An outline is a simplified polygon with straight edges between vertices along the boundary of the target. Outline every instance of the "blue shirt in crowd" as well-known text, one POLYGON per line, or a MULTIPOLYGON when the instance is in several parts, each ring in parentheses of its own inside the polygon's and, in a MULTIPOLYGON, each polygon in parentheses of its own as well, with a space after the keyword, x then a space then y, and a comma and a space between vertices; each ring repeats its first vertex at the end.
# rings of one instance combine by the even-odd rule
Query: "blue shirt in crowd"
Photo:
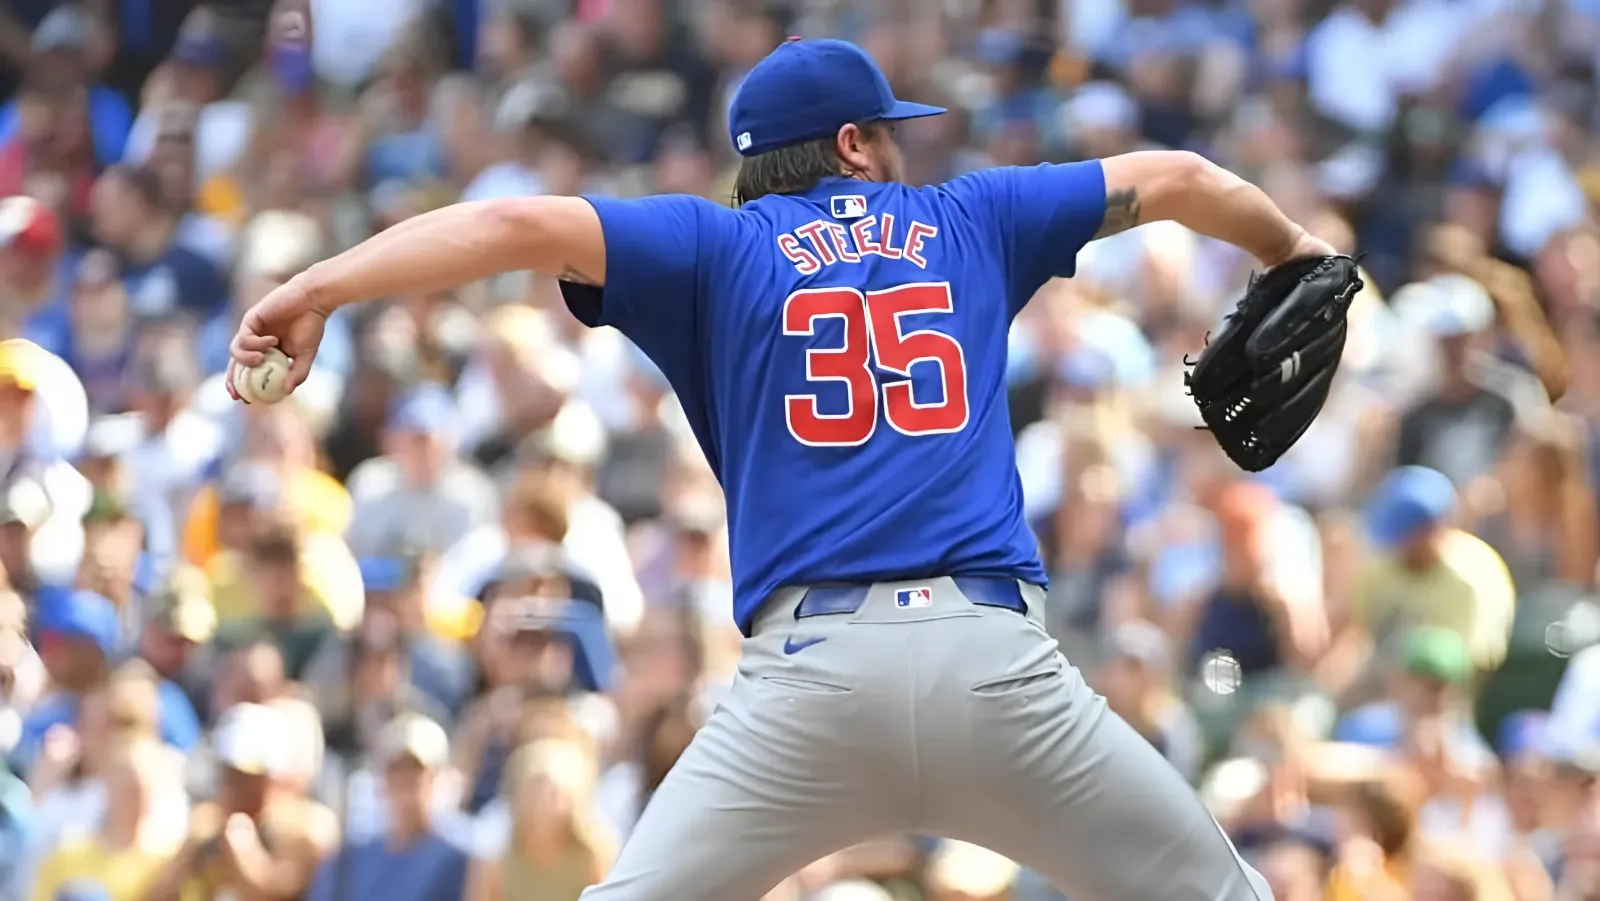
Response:
POLYGON ((393 849, 383 838, 348 846, 330 858, 319 868, 307 895, 307 901, 338 901, 342 899, 382 898, 386 901, 461 901, 467 866, 467 856, 431 832, 403 849, 393 849))
MULTIPOLYGON (((122 160, 126 144, 134 119, 132 111, 126 99, 116 91, 100 85, 94 85, 89 88, 88 110, 91 138, 95 148, 97 162, 102 166, 107 166, 122 160)), ((0 145, 7 143, 18 133, 19 117, 16 101, 12 100, 0 107, 0 145)))
POLYGON ((223 274, 214 263, 186 247, 174 245, 154 262, 144 264, 123 260, 121 264, 121 275, 132 311, 139 316, 158 317, 181 311, 190 313, 200 320, 206 319, 224 308, 229 296, 229 287, 223 274))
MULTIPOLYGON (((62 693, 47 699, 34 709, 23 723, 22 734, 12 756, 12 762, 19 771, 26 772, 34 763, 48 731, 56 725, 77 725, 79 699, 73 695, 62 693)), ((186 753, 190 752, 198 745, 202 729, 192 703, 180 687, 164 678, 158 686, 158 732, 164 742, 186 753)))

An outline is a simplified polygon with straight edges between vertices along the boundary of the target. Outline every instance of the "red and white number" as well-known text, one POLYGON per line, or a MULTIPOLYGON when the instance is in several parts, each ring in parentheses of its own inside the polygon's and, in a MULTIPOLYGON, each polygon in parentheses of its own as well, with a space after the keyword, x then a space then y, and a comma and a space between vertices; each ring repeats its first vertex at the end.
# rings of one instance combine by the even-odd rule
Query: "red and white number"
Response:
POLYGON ((813 335, 815 319, 837 317, 844 321, 844 344, 837 350, 807 349, 806 354, 806 374, 809 381, 841 381, 848 386, 848 409, 842 414, 818 413, 816 395, 787 395, 785 399, 787 422, 792 435, 803 444, 818 446, 850 446, 862 444, 874 434, 877 418, 877 386, 870 367, 869 352, 870 335, 864 296, 858 291, 848 288, 803 289, 791 295, 785 302, 783 320, 785 335, 813 335))
POLYGON ((845 413, 821 414, 816 395, 786 395, 787 424, 795 439, 809 446, 855 446, 870 439, 876 427, 879 387, 871 366, 874 355, 879 367, 904 377, 881 385, 886 421, 898 432, 911 436, 960 432, 968 423, 967 373, 962 348, 952 337, 929 329, 902 333, 900 316, 916 313, 953 312, 949 283, 917 283, 865 294, 850 288, 806 289, 789 296, 783 310, 784 335, 812 335, 817 318, 838 317, 844 321, 844 345, 838 349, 807 349, 807 380, 844 382, 848 387, 848 404, 845 413), (922 361, 938 362, 941 375, 941 398, 935 403, 918 404, 913 393, 911 366, 922 361))

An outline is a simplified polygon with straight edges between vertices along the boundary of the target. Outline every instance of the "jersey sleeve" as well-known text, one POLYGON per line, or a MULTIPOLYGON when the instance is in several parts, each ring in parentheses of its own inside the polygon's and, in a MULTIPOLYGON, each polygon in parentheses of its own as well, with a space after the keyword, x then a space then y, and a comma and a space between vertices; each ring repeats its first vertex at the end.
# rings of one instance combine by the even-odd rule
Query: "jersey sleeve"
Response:
POLYGON ((716 239, 710 232, 717 224, 712 214, 728 211, 700 198, 680 195, 664 195, 630 200, 598 196, 585 196, 600 218, 606 249, 606 277, 603 289, 562 282, 562 291, 570 311, 587 326, 614 326, 654 358, 658 349, 650 346, 670 336, 682 336, 695 319, 700 263, 704 242, 716 239))
POLYGON ((991 230, 999 242, 1009 280, 1010 311, 1015 314, 1049 278, 1073 276, 1079 250, 1093 238, 1104 220, 1106 195, 1103 170, 1099 160, 1065 164, 1043 164, 1032 167, 1003 167, 980 171, 948 182, 947 190, 982 219, 980 225, 991 230))

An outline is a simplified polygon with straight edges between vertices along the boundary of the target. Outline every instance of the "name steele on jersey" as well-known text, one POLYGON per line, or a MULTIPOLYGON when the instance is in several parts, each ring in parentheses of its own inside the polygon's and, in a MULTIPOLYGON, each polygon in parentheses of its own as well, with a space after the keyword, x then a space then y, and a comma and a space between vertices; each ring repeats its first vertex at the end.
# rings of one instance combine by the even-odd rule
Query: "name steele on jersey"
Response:
POLYGON ((859 263, 866 257, 874 255, 893 260, 904 259, 923 269, 928 265, 923 253, 925 243, 939 234, 937 227, 913 219, 897 246, 896 239, 897 224, 894 215, 886 213, 881 217, 870 215, 856 221, 847 227, 841 223, 819 219, 777 236, 776 241, 781 253, 795 265, 796 271, 802 275, 810 275, 837 263, 859 263))

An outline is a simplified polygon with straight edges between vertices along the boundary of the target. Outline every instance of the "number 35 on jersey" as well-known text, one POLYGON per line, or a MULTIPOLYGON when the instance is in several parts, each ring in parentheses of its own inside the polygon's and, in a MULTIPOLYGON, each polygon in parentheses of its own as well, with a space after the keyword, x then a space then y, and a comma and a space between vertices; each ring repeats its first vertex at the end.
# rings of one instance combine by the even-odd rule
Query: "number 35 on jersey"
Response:
POLYGON ((953 312, 949 283, 912 283, 885 290, 865 292, 846 287, 797 290, 786 299, 783 310, 784 335, 813 336, 819 319, 836 318, 843 321, 843 346, 806 350, 806 380, 842 382, 847 388, 844 413, 821 413, 815 394, 790 394, 784 399, 788 429, 796 440, 808 446, 858 446, 869 440, 878 428, 880 397, 884 420, 898 433, 910 436, 954 433, 966 427, 968 420, 967 372, 962 347, 952 336, 932 330, 904 331, 901 318, 908 314, 953 312), (937 363, 942 391, 938 401, 919 404, 913 394, 912 365, 924 361, 937 363), (873 369, 874 358, 878 368, 902 378, 879 380, 873 369))

